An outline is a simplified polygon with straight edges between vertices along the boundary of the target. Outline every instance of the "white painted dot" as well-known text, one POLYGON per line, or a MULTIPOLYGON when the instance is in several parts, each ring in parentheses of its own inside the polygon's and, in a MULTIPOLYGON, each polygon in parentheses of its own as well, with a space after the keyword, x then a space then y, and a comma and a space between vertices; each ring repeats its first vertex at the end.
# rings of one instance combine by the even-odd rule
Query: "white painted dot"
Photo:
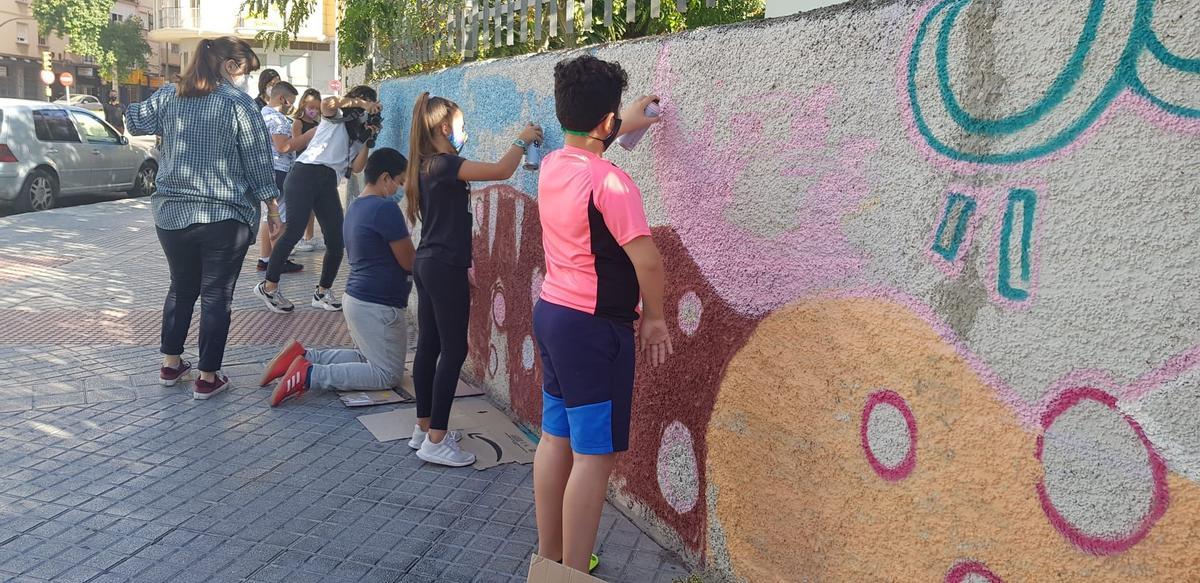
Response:
POLYGON ((530 370, 534 367, 535 355, 535 348, 533 339, 528 334, 524 338, 522 345, 522 364, 525 370, 530 370))
POLYGON ((1045 491, 1054 508, 1066 522, 1089 536, 1104 539, 1120 539, 1133 533, 1151 511, 1155 489, 1155 482, 1147 449, 1122 413, 1097 401, 1083 400, 1061 413, 1046 430, 1043 439, 1042 462, 1045 474, 1045 491))
POLYGON ((675 511, 681 514, 689 512, 695 507, 699 499, 699 480, 696 456, 691 433, 685 425, 678 421, 673 421, 664 431, 657 459, 657 480, 664 498, 675 511))
POLYGON ((910 449, 911 444, 906 421, 902 413, 895 406, 888 403, 879 403, 872 410, 867 423, 867 434, 870 451, 881 464, 887 468, 897 468, 905 459, 910 449))
POLYGON ((693 291, 688 291, 681 298, 678 305, 678 323, 680 328, 686 335, 690 336, 694 334, 700 326, 703 308, 701 301, 697 294, 693 291))

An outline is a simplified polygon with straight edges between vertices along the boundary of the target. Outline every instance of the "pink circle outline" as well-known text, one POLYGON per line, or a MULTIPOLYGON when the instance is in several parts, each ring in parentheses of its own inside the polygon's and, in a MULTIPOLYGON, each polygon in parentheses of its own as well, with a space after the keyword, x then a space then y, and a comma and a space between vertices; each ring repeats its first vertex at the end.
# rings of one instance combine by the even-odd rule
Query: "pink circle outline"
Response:
POLYGON ((491 295, 491 313, 493 320, 498 327, 503 328, 506 317, 506 305, 503 290, 503 286, 498 282, 492 286, 491 295))
POLYGON ((880 390, 869 395, 863 409, 860 427, 860 434, 861 444, 869 464, 878 475, 885 480, 894 482, 905 478, 915 469, 917 444, 917 427, 914 415, 902 396, 892 390, 880 390), (896 467, 888 467, 878 460, 871 451, 868 436, 868 424, 871 412, 878 404, 887 404, 893 406, 901 413, 905 420, 909 436, 909 449, 904 459, 896 467))
POLYGON ((1045 433, 1059 416, 1084 400, 1094 400, 1119 413, 1131 427, 1147 452, 1154 483, 1150 511, 1129 535, 1116 539, 1110 539, 1088 534, 1068 521, 1053 505, 1046 488, 1044 470, 1036 485, 1036 489, 1042 509, 1053 526, 1073 544, 1085 552, 1095 555, 1106 555, 1119 553, 1131 548, 1145 538, 1156 522, 1164 515, 1169 503, 1169 493, 1166 479, 1167 469, 1165 462, 1154 448, 1137 421, 1120 411, 1115 397, 1104 391, 1090 387, 1080 387, 1065 390, 1051 402, 1041 416, 1043 431, 1036 439, 1036 459, 1042 465, 1045 433))
POLYGON ((983 577, 990 583, 1003 583, 1003 580, 989 569, 983 564, 977 561, 965 561, 957 564, 947 573, 944 579, 945 583, 962 583, 970 575, 977 575, 983 577))

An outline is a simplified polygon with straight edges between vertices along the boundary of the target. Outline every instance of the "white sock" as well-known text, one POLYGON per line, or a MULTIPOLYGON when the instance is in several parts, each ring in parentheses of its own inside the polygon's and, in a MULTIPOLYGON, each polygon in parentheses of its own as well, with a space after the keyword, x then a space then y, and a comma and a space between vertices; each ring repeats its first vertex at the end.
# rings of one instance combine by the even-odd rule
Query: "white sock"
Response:
POLYGON ((260 261, 265 263, 268 262, 269 262, 269 257, 260 257, 260 261))

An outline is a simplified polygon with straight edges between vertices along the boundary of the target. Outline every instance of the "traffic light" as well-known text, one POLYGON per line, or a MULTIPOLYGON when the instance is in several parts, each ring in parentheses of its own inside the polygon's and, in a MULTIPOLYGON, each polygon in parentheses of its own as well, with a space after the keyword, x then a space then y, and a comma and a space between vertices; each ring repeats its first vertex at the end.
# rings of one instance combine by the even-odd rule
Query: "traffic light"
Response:
POLYGON ((51 101, 52 93, 50 85, 53 83, 53 68, 52 55, 50 51, 42 51, 42 79, 45 86, 44 90, 47 101, 51 101))

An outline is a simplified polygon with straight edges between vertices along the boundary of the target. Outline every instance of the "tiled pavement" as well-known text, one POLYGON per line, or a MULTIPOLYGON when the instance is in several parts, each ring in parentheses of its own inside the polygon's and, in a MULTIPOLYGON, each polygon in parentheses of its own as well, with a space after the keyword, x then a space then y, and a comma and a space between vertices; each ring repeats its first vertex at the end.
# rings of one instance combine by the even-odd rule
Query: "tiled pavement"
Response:
MULTIPOLYGON (((270 318, 247 292, 257 276, 248 260, 235 305, 235 326, 243 327, 225 357, 235 388, 209 401, 193 401, 184 387, 169 389, 155 385, 157 318, 166 272, 145 201, 122 201, 0 219, 0 434, 0 581, 108 582, 271 581, 521 581, 535 543, 530 466, 505 465, 482 471, 427 466, 401 442, 379 444, 331 394, 313 394, 274 411, 265 405, 266 392, 253 386, 276 336, 293 333, 312 344, 345 343, 344 330, 339 320, 303 307, 290 317, 270 318)), ((600 577, 608 581, 666 582, 687 576, 679 562, 609 506, 602 524, 600 577)), ((295 298, 304 297, 314 276, 286 276, 285 289, 295 298)), ((316 255, 302 255, 301 261, 316 267, 316 255)))

